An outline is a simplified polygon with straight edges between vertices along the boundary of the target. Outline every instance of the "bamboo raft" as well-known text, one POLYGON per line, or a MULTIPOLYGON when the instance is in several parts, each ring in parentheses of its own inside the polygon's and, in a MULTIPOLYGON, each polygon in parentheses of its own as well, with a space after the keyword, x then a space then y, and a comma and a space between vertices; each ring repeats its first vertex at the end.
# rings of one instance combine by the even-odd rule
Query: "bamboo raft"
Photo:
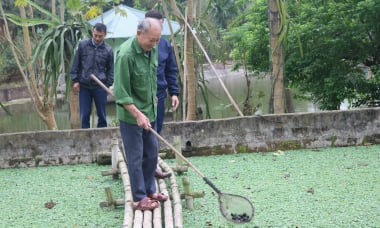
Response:
MULTIPOLYGON (((152 210, 147 210, 143 211, 139 210, 135 210, 131 207, 133 202, 127 166, 124 156, 119 147, 118 140, 114 140, 112 147, 112 171, 106 171, 101 173, 104 175, 116 175, 120 174, 123 183, 124 191, 124 200, 113 200, 111 189, 106 189, 107 202, 102 202, 101 206, 106 206, 112 209, 118 205, 124 205, 124 218, 122 227, 129 228, 138 228, 142 227, 147 228, 159 228, 163 227, 168 228, 183 228, 183 221, 181 199, 181 195, 179 192, 179 188, 176 180, 175 175, 165 179, 156 179, 157 190, 169 196, 169 199, 161 204, 159 208, 152 210)), ((174 174, 172 169, 160 158, 158 160, 158 164, 163 171, 167 172, 171 172, 174 174)))

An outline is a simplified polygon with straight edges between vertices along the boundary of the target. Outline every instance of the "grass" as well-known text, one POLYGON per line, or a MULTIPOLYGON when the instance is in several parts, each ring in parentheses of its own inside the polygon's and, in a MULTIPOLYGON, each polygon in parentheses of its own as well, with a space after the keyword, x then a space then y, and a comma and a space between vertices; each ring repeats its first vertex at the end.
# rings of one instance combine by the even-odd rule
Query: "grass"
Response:
MULTIPOLYGON (((205 196, 194 200, 194 210, 183 209, 184 217, 184 227, 288 227, 378 227, 380 223, 380 145, 368 146, 286 151, 282 153, 254 153, 188 158, 203 173, 224 193, 230 193, 245 196, 253 202, 255 207, 255 216, 250 223, 242 225, 231 224, 224 219, 219 212, 218 197, 208 185, 190 168, 186 175, 190 178, 193 192, 205 192, 205 196)), ((123 198, 121 180, 114 180, 110 177, 102 177, 100 172, 111 168, 108 166, 98 166, 94 164, 81 164, 83 165, 13 169, 0 169, 0 180, 1 184, 0 195, 2 206, 0 217, 0 227, 121 227, 124 212, 122 207, 111 211, 99 207, 99 202, 105 200, 104 187, 111 187, 116 198, 123 198), (57 203, 52 209, 45 208, 44 204, 50 201, 57 203)), ((174 165, 175 160, 165 160, 170 165, 174 165)), ((180 183, 181 177, 176 179, 180 183)))

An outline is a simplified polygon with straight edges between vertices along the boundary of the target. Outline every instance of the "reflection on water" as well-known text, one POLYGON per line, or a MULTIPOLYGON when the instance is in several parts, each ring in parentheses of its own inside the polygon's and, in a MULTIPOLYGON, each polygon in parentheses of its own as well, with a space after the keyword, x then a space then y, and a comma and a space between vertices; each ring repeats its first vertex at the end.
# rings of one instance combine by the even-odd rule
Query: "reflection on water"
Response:
MULTIPOLYGON (((6 115, 2 112, 0 112, 0 133, 6 133, 28 131, 32 131, 47 130, 46 124, 42 120, 34 110, 33 106, 29 103, 27 104, 11 105, 10 110, 13 115, 11 116, 6 115)), ((67 102, 62 104, 58 104, 55 111, 55 118, 57 123, 58 129, 70 129, 69 116, 69 107, 67 102)), ((116 118, 116 112, 114 103, 107 105, 107 119, 109 126, 116 118)), ((94 117, 97 119, 96 112, 94 117)), ((96 127, 96 119, 94 125, 96 127)), ((92 124, 92 118, 90 121, 92 124)))
MULTIPOLYGON (((231 117, 240 115, 238 113, 232 105, 217 78, 209 78, 207 86, 210 91, 208 99, 210 106, 210 111, 211 117, 215 119, 231 117)), ((251 83, 252 92, 251 105, 255 107, 261 104, 259 110, 254 114, 268 114, 269 107, 268 109, 271 87, 271 82, 267 79, 262 79, 252 78, 251 83), (261 92, 265 95, 260 98, 259 95, 261 92)), ((246 82, 244 76, 235 76, 233 77, 222 77, 222 81, 233 98, 242 111, 242 104, 246 96, 247 92, 246 82)), ((307 100, 293 100, 295 112, 316 112, 316 106, 307 100)), ((197 93, 197 99, 198 107, 202 107, 203 114, 205 117, 205 104, 200 93, 197 93)))
MULTIPOLYGON (((0 111, 0 133, 5 133, 29 131, 47 130, 46 125, 37 114, 31 104, 24 104, 22 105, 11 105, 10 110, 13 114, 13 116, 8 116, 3 112, 0 111)), ((210 91, 208 97, 211 117, 215 119, 238 116, 238 114, 230 102, 218 80, 215 78, 209 78, 207 86, 210 91)), ((270 91, 270 82, 267 80, 257 79, 253 79, 251 83, 253 90, 253 97, 252 101, 254 106, 261 104, 259 111, 255 114, 268 114, 268 107, 270 91), (260 99, 257 97, 261 90, 265 96, 260 99)), ((236 103, 240 106, 244 100, 246 95, 246 83, 244 77, 235 75, 230 77, 222 77, 222 79, 229 92, 234 99, 236 103)), ((55 115, 57 124, 59 129, 69 129, 70 127, 69 123, 68 106, 67 102, 62 104, 57 104, 55 115)), ((295 112, 313 112, 317 110, 311 102, 299 100, 294 100, 295 112)), ((107 117, 109 126, 116 121, 116 115, 115 104, 109 104, 107 107, 107 117)), ((203 114, 205 117, 205 106, 199 90, 197 96, 198 107, 199 107, 203 110, 203 114)), ((94 126, 96 126, 96 121, 95 119, 94 126)), ((97 118, 95 113, 95 118, 97 118)))

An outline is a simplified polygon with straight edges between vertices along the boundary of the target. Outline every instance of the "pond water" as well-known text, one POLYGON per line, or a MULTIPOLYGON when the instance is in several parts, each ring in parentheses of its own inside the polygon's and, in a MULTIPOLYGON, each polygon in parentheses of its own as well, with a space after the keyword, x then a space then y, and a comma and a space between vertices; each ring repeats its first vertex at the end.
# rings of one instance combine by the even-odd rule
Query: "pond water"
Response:
MULTIPOLYGON (((0 111, 0 133, 5 133, 29 131, 47 130, 46 126, 34 110, 33 106, 29 103, 28 103, 10 105, 10 109, 13 114, 12 116, 7 116, 4 112, 0 111)), ((231 104, 229 100, 216 77, 210 77, 208 80, 207 86, 210 92, 208 98, 210 106, 210 111, 212 119, 224 118, 238 116, 238 114, 231 104)), ((254 106, 261 102, 262 105, 256 114, 268 114, 268 104, 270 92, 270 81, 262 79, 253 79, 251 84, 253 89, 253 97, 252 101, 254 106), (262 98, 258 99, 258 93, 261 91, 264 95, 262 98)), ((246 92, 245 79, 242 75, 235 75, 227 77, 223 76, 221 77, 229 92, 234 99, 236 103, 241 104, 245 98, 246 92)), ((59 129, 70 129, 69 125, 68 102, 62 101, 57 104, 55 113, 56 121, 59 129)), ((316 111, 315 105, 308 101, 300 100, 294 100, 295 112, 312 112, 316 111)), ((107 116, 109 125, 112 125, 116 120, 115 104, 111 103, 107 106, 107 116)), ((197 93, 197 99, 198 107, 202 109, 204 117, 205 115, 205 106, 200 90, 197 93)), ((181 120, 181 116, 177 113, 177 120, 181 120)), ((94 122, 94 126, 96 126, 96 119, 94 122)))
MULTIPOLYGON (((221 85, 219 81, 216 77, 206 79, 208 80, 207 87, 211 91, 208 96, 208 101, 210 105, 211 118, 224 118, 238 116, 238 113, 232 105, 221 85)), ((255 114, 268 114, 268 110, 271 87, 271 83, 269 79, 255 78, 251 78, 252 96, 251 102, 253 106, 261 105, 255 114), (263 96, 259 97, 260 92, 263 96)), ((237 104, 238 104, 242 112, 242 104, 247 94, 247 90, 245 78, 241 74, 230 77, 221 77, 222 81, 237 104)), ((313 112, 318 111, 316 107, 311 101, 293 99, 295 112, 313 112)), ((197 101, 198 107, 202 107, 203 113, 206 108, 201 93, 197 92, 197 101)))

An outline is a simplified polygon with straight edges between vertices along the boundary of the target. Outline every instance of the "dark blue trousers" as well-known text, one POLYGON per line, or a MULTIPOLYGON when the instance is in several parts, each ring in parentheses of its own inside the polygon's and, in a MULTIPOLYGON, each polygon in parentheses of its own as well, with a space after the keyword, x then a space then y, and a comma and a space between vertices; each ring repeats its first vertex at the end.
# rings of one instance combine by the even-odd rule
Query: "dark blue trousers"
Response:
MULTIPOLYGON (((129 124, 123 121, 120 121, 120 130, 123 142, 129 175, 133 199, 134 202, 140 201, 145 197, 156 192, 155 177, 155 171, 157 166, 158 156, 158 144, 157 137, 150 132, 142 128, 135 124, 129 124)), ((151 126, 155 126, 153 122, 151 126)))
POLYGON ((94 101, 97 113, 98 119, 97 126, 98 128, 107 127, 106 113, 107 97, 107 93, 104 89, 100 88, 94 89, 89 89, 82 87, 81 86, 79 93, 80 112, 81 126, 83 128, 90 128, 90 118, 92 110, 92 102, 94 101))
POLYGON ((162 129, 163 124, 165 115, 165 103, 166 97, 162 98, 160 98, 158 99, 157 108, 157 116, 156 120, 157 128, 157 133, 161 134, 160 133, 162 129))

